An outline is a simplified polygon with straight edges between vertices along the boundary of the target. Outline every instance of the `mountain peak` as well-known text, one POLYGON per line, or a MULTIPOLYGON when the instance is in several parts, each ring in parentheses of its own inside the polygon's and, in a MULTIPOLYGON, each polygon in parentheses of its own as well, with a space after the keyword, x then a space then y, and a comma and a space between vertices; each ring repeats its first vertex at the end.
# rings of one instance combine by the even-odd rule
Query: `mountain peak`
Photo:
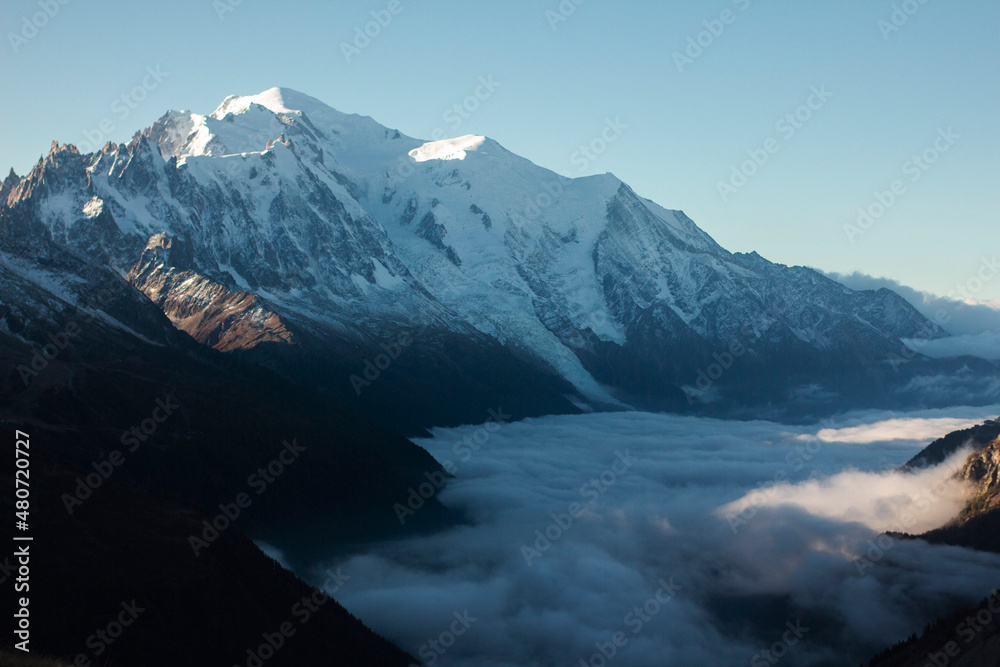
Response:
POLYGON ((79 151, 75 145, 67 143, 61 145, 57 140, 53 140, 50 147, 48 155, 50 156, 66 151, 78 155, 79 151))
POLYGON ((0 184, 0 206, 4 205, 8 195, 20 181, 20 177, 15 172, 12 167, 8 176, 0 184))
MULTIPOLYGON (((698 373, 724 341, 746 338, 745 327, 768 321, 767 332, 749 342, 745 376, 769 378, 775 371, 763 361, 792 347, 798 358, 852 364, 841 377, 823 378, 838 395, 858 396, 864 372, 885 362, 909 338, 933 325, 897 298, 850 292, 810 271, 773 264, 757 255, 731 255, 682 213, 661 208, 609 173, 572 179, 535 165, 478 133, 428 142, 403 135, 363 116, 345 114, 290 88, 272 88, 251 96, 228 96, 211 115, 170 111, 131 141, 85 160, 62 144, 7 196, 22 193, 13 203, 36 197, 41 223, 53 237, 82 253, 102 253, 120 267, 134 266, 152 236, 165 233, 192 249, 179 266, 176 250, 159 254, 178 277, 190 270, 209 282, 171 283, 167 311, 183 326, 212 299, 218 315, 239 304, 248 321, 270 317, 243 295, 257 294, 290 320, 312 321, 340 346, 363 340, 352 324, 379 314, 387 324, 420 312, 420 323, 436 321, 447 336, 486 336, 497 344, 527 351, 539 371, 553 372, 585 401, 618 406, 634 395, 649 405, 676 406, 701 385, 698 373), (96 216, 95 198, 109 203, 96 216)), ((700 403, 742 398, 736 373, 697 396, 700 403)), ((214 337, 215 316, 193 329, 214 337)))
POLYGON ((273 87, 255 95, 245 96, 233 95, 227 96, 210 116, 216 119, 221 119, 230 113, 237 114, 244 112, 255 104, 277 114, 288 114, 303 115, 340 113, 325 103, 313 97, 290 88, 282 87, 273 87))

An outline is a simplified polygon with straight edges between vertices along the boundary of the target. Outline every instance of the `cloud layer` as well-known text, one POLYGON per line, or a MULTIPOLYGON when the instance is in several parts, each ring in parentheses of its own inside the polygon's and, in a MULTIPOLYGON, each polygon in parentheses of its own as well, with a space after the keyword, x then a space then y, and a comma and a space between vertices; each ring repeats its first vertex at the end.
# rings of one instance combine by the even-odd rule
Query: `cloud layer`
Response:
POLYGON ((988 301, 943 297, 911 288, 889 278, 880 278, 857 272, 848 274, 831 272, 822 272, 829 277, 852 289, 859 290, 876 290, 882 288, 888 288, 900 295, 931 321, 936 322, 954 336, 959 337, 979 335, 984 332, 1000 333, 1000 302, 996 300, 988 301))
POLYGON ((419 442, 440 460, 454 463, 456 479, 440 497, 446 504, 466 510, 473 523, 428 537, 366 547, 362 554, 316 565, 316 572, 337 565, 351 578, 337 598, 363 621, 431 664, 492 666, 521 665, 757 665, 778 658, 785 665, 856 664, 954 606, 971 603, 1000 584, 1000 556, 886 537, 878 531, 909 526, 913 532, 937 525, 959 511, 967 490, 948 479, 947 466, 908 476, 892 472, 933 438, 961 425, 996 415, 999 408, 969 408, 900 415, 857 414, 823 426, 793 427, 767 422, 737 422, 637 413, 549 417, 506 425, 473 448, 460 446, 477 432, 474 427, 435 431, 435 437, 419 442))
POLYGON ((826 442, 870 444, 879 442, 888 443, 899 440, 903 446, 911 446, 914 441, 931 441, 944 434, 976 425, 983 420, 977 418, 935 417, 928 416, 920 418, 888 418, 877 421, 834 428, 822 428, 814 435, 810 433, 802 434, 795 438, 801 441, 819 440, 826 442))
POLYGON ((994 361, 1000 359, 1000 332, 992 331, 986 331, 978 334, 967 334, 952 336, 947 338, 931 340, 903 340, 910 348, 932 358, 944 358, 968 355, 975 356, 994 361))

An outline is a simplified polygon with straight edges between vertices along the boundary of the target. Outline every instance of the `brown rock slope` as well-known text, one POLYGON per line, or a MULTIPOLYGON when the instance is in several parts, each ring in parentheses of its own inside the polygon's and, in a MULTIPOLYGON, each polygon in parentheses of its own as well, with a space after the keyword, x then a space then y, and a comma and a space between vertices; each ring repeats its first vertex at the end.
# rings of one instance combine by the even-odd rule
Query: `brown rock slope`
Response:
POLYGON ((268 307, 258 295, 244 291, 235 291, 194 271, 178 269, 169 262, 175 242, 162 233, 151 237, 139 260, 130 271, 126 278, 160 308, 177 328, 189 334, 199 342, 224 352, 252 348, 264 342, 293 343, 293 336, 279 316, 268 307))

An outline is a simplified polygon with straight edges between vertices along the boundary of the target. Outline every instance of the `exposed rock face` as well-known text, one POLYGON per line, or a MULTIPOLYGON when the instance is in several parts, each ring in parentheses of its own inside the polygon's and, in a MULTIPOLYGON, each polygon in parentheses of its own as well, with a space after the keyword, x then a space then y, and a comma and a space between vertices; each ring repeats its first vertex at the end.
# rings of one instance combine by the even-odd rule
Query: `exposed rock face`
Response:
POLYGON ((191 270, 180 270, 176 261, 171 261, 173 241, 161 234, 151 237, 139 260, 130 270, 127 279, 162 309, 174 325, 200 342, 225 352, 242 349, 250 349, 263 342, 293 343, 294 338, 282 320, 258 295, 244 291, 234 291, 191 270))
MULTIPOLYGON (((951 454, 971 445, 975 449, 955 476, 969 482, 973 487, 972 498, 960 515, 947 525, 919 536, 928 541, 1000 552, 1000 434, 1000 420, 989 420, 983 424, 951 433, 933 442, 905 465, 904 469, 938 464, 951 454)), ((1000 591, 995 593, 975 608, 965 609, 940 619, 896 645, 881 652, 868 663, 868 667, 907 667, 928 664, 945 664, 960 667, 975 667, 1000 664, 1000 591), (976 620, 977 614, 991 620, 987 624, 976 620)))
POLYGON ((959 443, 961 447, 971 445, 977 449, 968 458, 961 469, 955 477, 969 481, 974 487, 973 495, 962 513, 949 524, 920 536, 929 541, 970 547, 983 550, 1000 552, 1000 435, 984 442, 981 437, 987 436, 1000 428, 1000 423, 992 420, 972 429, 956 432, 963 437, 953 438, 954 434, 949 434, 952 444, 959 443))
POLYGON ((982 514, 992 513, 1000 507, 1000 438, 997 438, 984 448, 969 457, 959 475, 963 479, 973 483, 976 488, 975 495, 962 515, 961 520, 968 520, 982 514))

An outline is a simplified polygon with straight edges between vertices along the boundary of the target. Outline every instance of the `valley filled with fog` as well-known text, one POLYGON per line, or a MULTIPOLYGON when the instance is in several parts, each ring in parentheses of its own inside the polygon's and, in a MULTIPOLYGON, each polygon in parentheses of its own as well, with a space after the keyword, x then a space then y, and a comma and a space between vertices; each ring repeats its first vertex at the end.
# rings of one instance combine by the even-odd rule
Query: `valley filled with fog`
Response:
MULTIPOLYGON (((438 499, 467 515, 469 523, 434 535, 369 545, 353 557, 332 559, 301 575, 322 581, 321 572, 335 568, 348 578, 337 594, 348 611, 430 665, 634 665, 781 664, 796 665, 855 664, 949 610, 975 602, 987 588, 1000 585, 1000 555, 888 537, 882 531, 918 533, 937 527, 960 512, 968 492, 952 475, 967 453, 959 453, 940 466, 909 474, 895 470, 936 437, 997 415, 999 407, 935 410, 907 413, 854 413, 814 426, 791 426, 765 421, 740 422, 634 412, 547 417, 497 425, 441 429, 418 443, 455 474, 438 499)), ((412 519, 409 508, 404 497, 396 509, 403 521, 412 519)))

